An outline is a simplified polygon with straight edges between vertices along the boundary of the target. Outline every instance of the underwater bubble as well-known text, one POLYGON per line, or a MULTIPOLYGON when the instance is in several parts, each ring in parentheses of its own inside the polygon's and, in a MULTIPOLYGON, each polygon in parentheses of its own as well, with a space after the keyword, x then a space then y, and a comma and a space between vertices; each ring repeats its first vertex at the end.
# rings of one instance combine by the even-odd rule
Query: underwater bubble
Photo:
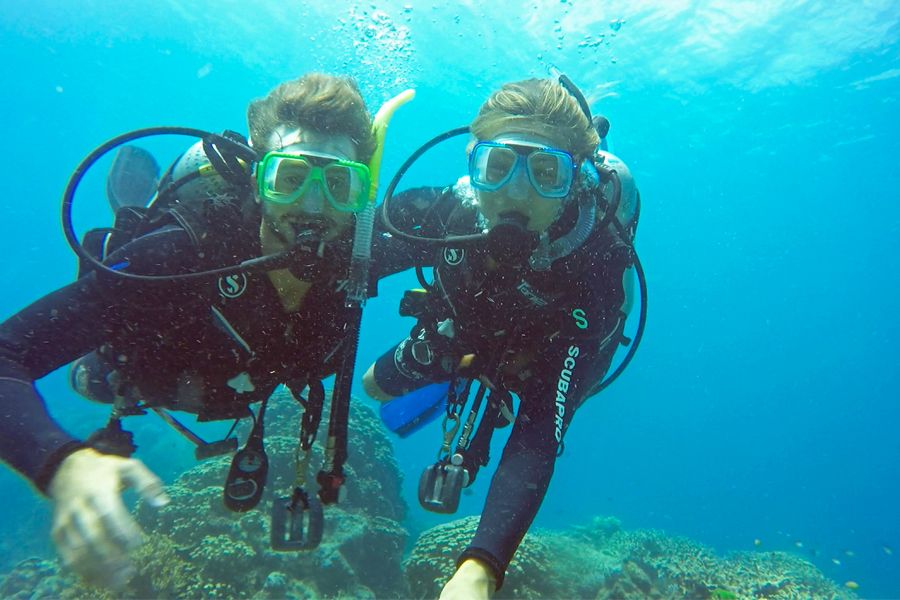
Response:
POLYGON ((577 43, 578 48, 597 48, 604 44, 605 40, 604 34, 600 34, 595 38, 589 34, 585 34, 584 39, 577 43))

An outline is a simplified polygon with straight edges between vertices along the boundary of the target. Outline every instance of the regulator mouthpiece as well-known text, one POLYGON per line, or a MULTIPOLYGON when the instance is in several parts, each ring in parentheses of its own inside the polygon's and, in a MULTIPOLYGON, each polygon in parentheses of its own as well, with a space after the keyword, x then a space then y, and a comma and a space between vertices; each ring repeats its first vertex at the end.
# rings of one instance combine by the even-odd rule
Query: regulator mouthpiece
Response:
POLYGON ((515 265, 524 263, 536 248, 539 240, 537 235, 527 229, 527 217, 518 213, 512 213, 499 216, 499 222, 490 229, 487 235, 487 249, 492 258, 502 265, 515 265))

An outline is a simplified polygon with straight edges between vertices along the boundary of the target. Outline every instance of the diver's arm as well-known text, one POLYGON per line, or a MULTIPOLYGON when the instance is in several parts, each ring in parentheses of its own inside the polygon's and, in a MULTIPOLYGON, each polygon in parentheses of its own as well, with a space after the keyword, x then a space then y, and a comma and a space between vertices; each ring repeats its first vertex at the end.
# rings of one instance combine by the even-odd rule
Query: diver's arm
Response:
MULTIPOLYGON (((151 306, 173 302, 173 286, 166 284, 148 284, 104 277, 91 273, 33 303, 0 325, 0 458, 29 479, 44 493, 60 461, 84 445, 64 431, 50 416, 34 382, 54 370, 82 356, 108 340, 113 332, 140 318, 152 318, 151 306)), ((127 259, 133 271, 148 274, 181 271, 196 254, 188 237, 182 229, 173 227, 151 233, 129 244, 111 256, 108 262, 115 264, 127 259)))
POLYGON ((606 375, 621 338, 622 309, 625 299, 622 282, 629 255, 626 248, 616 248, 602 255, 586 276, 579 279, 571 286, 571 296, 558 304, 555 314, 548 314, 547 318, 557 322, 558 331, 531 362, 534 373, 524 384, 518 416, 491 485, 476 535, 460 559, 474 558, 491 567, 501 584, 505 569, 539 509, 553 473, 558 447, 575 411, 606 375))
MULTIPOLYGON (((421 187, 406 190, 389 201, 391 223, 399 230, 423 237, 439 237, 444 235, 443 226, 449 214, 458 201, 448 188, 432 187, 421 187)), ((434 265, 435 247, 410 241, 389 234, 385 223, 383 205, 377 210, 375 235, 373 241, 373 262, 379 278, 411 268, 417 264, 425 266, 434 265)))
POLYGON ((475 558, 491 569, 500 587, 507 567, 539 509, 553 473, 559 444, 577 406, 609 364, 607 353, 595 354, 576 339, 558 336, 533 363, 542 372, 533 374, 522 391, 520 408, 513 429, 490 487, 477 531, 471 543, 459 558, 458 565, 475 558))

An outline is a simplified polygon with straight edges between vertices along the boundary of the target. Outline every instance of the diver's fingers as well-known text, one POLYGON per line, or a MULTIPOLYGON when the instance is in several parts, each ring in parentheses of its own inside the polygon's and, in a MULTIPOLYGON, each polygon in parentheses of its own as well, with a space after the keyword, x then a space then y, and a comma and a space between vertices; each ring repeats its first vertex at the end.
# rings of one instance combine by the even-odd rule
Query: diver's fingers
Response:
POLYGON ((74 548, 68 557, 67 565, 91 583, 120 589, 130 578, 134 572, 127 553, 121 545, 112 537, 111 533, 105 525, 103 516, 94 506, 76 513, 73 520, 74 539, 80 537, 83 543, 74 548))
POLYGON ((142 533, 139 527, 127 510, 118 494, 106 494, 92 497, 90 503, 94 511, 98 516, 103 529, 105 539, 109 541, 118 551, 125 551, 133 549, 140 545, 142 533))
POLYGON ((77 563, 84 552, 87 543, 75 521, 75 515, 79 507, 75 506, 74 509, 55 516, 51 534, 53 540, 56 546, 63 564, 70 567, 77 563))
POLYGON ((76 533, 73 539, 81 538, 83 544, 78 547, 80 554, 88 554, 102 561, 121 553, 108 535, 100 515, 93 506, 88 503, 87 509, 79 511, 73 515, 73 528, 76 533))
POLYGON ((170 503, 170 498, 165 492, 162 481, 138 460, 129 459, 120 466, 120 475, 125 485, 134 488, 143 499, 155 509, 170 503))

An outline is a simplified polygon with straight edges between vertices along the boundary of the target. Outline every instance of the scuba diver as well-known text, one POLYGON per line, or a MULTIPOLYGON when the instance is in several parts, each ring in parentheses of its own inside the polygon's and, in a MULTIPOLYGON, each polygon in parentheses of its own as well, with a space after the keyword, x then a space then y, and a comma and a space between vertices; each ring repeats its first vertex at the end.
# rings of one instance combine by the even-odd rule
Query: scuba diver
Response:
POLYGON ((392 199, 393 181, 383 203, 389 231, 434 249, 432 284, 418 270, 423 289, 406 292, 400 314, 418 319, 409 336, 383 354, 366 372, 363 382, 369 396, 384 403, 382 411, 419 393, 426 406, 435 393, 447 395, 439 462, 425 469, 419 484, 419 502, 428 510, 451 514, 458 506, 461 489, 472 483, 479 467, 487 465, 490 436, 494 429, 515 422, 489 490, 476 534, 457 562, 457 569, 444 587, 440 598, 487 598, 502 585, 507 567, 543 501, 572 416, 583 402, 610 382, 604 379, 619 345, 637 344, 642 325, 633 341, 624 336, 635 271, 642 289, 642 324, 646 292, 633 244, 640 198, 626 165, 602 146, 598 128, 609 129, 606 119, 592 119, 587 101, 567 76, 557 73, 556 79, 532 79, 505 84, 487 99, 469 128, 448 132, 445 137, 470 131, 468 174, 449 187, 412 188, 392 199), (463 410, 472 390, 472 411, 463 410), (517 414, 513 414, 513 393, 518 397, 517 414))
MULTIPOLYGON (((53 502, 52 536, 64 564, 96 584, 122 586, 133 571, 126 552, 140 541, 140 532, 119 495, 131 487, 153 507, 169 502, 160 480, 131 455, 135 447, 119 421, 125 416, 156 410, 196 443, 198 458, 236 450, 235 437, 208 444, 168 416, 167 409, 192 412, 201 420, 253 418, 254 426, 245 447, 235 455, 224 488, 225 505, 236 511, 249 510, 260 500, 268 463, 262 443, 265 403, 276 387, 284 383, 305 408, 300 446, 307 453, 318 429, 324 395, 321 379, 337 373, 326 452, 331 463, 318 474, 320 504, 304 491, 298 463, 298 481, 290 497, 277 499, 272 514, 272 545, 277 550, 310 549, 322 538, 321 503, 336 502, 346 453, 346 417, 361 307, 379 277, 411 267, 420 257, 415 249, 373 227, 375 186, 386 124, 393 109, 413 93, 392 100, 372 119, 353 80, 315 73, 282 84, 248 106, 249 143, 233 133, 206 136, 184 153, 158 181, 155 160, 138 150, 119 151, 108 179, 108 196, 117 213, 114 229, 91 231, 75 247, 81 259, 79 278, 18 312, 0 325, 0 456, 53 502), (109 423, 86 441, 71 437, 50 417, 34 381, 72 361, 71 381, 78 394, 113 406, 109 423), (138 206, 155 187, 158 191, 148 208, 138 206), (249 405, 261 403, 255 415, 249 405)), ((64 217, 78 180, 93 158, 77 169, 64 198, 64 217)), ((66 237, 75 237, 68 214, 66 237)))

